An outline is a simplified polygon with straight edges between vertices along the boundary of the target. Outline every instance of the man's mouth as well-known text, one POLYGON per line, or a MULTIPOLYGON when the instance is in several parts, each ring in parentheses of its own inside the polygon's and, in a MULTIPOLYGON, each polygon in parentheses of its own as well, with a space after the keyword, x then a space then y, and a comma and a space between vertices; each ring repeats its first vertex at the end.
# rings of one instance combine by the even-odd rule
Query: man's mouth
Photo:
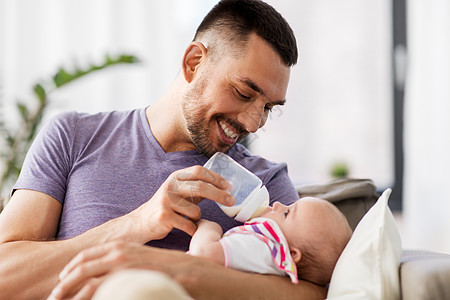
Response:
POLYGON ((236 131, 236 129, 231 126, 227 123, 225 121, 219 120, 218 123, 220 127, 221 130, 219 130, 221 134, 222 140, 227 144, 234 144, 237 140, 239 136, 239 135, 236 131))
POLYGON ((222 121, 219 121, 219 123, 224 132, 227 137, 233 139, 237 137, 238 135, 231 126, 230 126, 226 123, 222 121))

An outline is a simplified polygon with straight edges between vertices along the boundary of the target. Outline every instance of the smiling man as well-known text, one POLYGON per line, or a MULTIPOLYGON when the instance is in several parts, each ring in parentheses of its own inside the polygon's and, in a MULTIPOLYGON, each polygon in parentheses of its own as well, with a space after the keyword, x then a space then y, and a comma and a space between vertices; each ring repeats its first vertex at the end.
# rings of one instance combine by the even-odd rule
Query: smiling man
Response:
POLYGON ((190 150, 196 150, 205 155, 210 156, 218 151, 226 152, 239 140, 256 131, 264 125, 271 110, 277 105, 283 105, 289 79, 290 69, 268 43, 255 33, 249 34, 248 39, 239 50, 231 48, 230 53, 222 53, 220 57, 216 57, 215 51, 210 51, 212 45, 219 47, 228 47, 214 41, 229 33, 218 33, 213 37, 207 36, 196 39, 185 52, 183 73, 180 73, 172 89, 157 103, 147 108, 147 116, 154 135, 165 151, 190 150), (183 110, 174 115, 174 107, 179 107, 183 110))
POLYGON ((201 167, 214 152, 225 152, 258 176, 268 188, 271 200, 290 205, 298 196, 288 177, 286 165, 273 163, 254 155, 236 142, 264 125, 272 108, 284 104, 290 69, 297 61, 297 49, 293 32, 280 14, 264 2, 255 0, 223 0, 216 5, 201 23, 193 40, 187 47, 182 60, 181 71, 165 94, 148 108, 125 112, 110 112, 91 115, 70 112, 59 115, 44 127, 30 149, 11 199, 0 217, 0 290, 5 299, 42 299, 48 297, 53 288, 52 298, 89 299, 106 276, 120 269, 135 268, 160 271, 177 281, 193 298, 297 298, 312 299, 324 297, 324 289, 305 282, 296 285, 275 276, 250 274, 227 269, 211 262, 185 254, 199 218, 216 221, 226 230, 239 224, 224 214, 214 202, 231 206, 234 202, 227 182, 217 174, 201 167))

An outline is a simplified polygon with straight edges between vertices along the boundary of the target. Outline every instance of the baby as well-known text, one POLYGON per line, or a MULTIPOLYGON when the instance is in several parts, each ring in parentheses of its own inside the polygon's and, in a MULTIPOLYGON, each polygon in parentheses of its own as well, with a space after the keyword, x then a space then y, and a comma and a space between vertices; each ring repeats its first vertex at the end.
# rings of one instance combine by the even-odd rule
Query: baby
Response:
POLYGON ((288 206, 275 202, 272 207, 268 207, 260 217, 252 219, 243 225, 231 229, 222 236, 222 229, 217 223, 201 219, 198 224, 198 228, 191 240, 189 254, 208 258, 228 267, 244 271, 268 274, 289 275, 292 282, 297 283, 298 278, 321 285, 326 285, 330 281, 332 272, 339 257, 351 236, 352 231, 344 215, 332 204, 325 200, 311 197, 305 197, 288 206))

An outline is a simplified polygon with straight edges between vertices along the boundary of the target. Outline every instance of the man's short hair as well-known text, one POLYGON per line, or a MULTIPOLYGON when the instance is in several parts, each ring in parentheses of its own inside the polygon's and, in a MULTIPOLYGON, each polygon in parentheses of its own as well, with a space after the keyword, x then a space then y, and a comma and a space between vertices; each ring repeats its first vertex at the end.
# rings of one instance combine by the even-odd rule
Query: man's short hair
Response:
MULTIPOLYGON (((208 47, 212 46, 218 48, 223 48, 220 42, 225 42, 228 49, 242 49, 246 44, 249 38, 250 34, 255 33, 269 44, 279 55, 286 66, 290 67, 297 63, 298 54, 295 36, 291 28, 285 19, 271 5, 259 0, 223 0, 216 4, 213 8, 205 17, 199 26, 194 37, 194 41, 199 41, 208 36, 211 43, 208 47)), ((219 54, 223 49, 212 49, 219 54)))

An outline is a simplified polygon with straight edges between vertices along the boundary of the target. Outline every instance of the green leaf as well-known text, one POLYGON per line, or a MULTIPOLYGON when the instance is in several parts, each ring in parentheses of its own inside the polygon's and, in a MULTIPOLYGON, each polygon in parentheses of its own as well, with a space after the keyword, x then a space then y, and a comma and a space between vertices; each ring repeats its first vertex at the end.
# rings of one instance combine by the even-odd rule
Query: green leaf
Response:
POLYGON ((12 137, 9 133, 6 137, 6 140, 9 146, 12 146, 13 145, 15 141, 14 137, 12 137))
POLYGON ((37 97, 38 98, 41 105, 44 105, 46 101, 46 92, 42 85, 38 83, 34 86, 34 92, 37 97))
POLYGON ((113 59, 109 56, 111 55, 106 54, 105 57, 105 63, 109 65, 114 63, 113 59))
POLYGON ((332 177, 338 179, 347 177, 349 174, 349 168, 346 163, 342 162, 337 162, 339 163, 335 163, 332 167, 331 172, 332 177))
POLYGON ((11 174, 15 175, 13 176, 17 178, 19 175, 21 170, 21 166, 15 165, 11 168, 11 174))
POLYGON ((56 87, 59 87, 63 85, 72 80, 73 80, 73 76, 67 72, 64 68, 60 68, 57 73, 53 76, 53 81, 56 87))
POLYGON ((82 70, 84 69, 76 69, 75 71, 71 72, 66 71, 64 68, 60 68, 58 72, 53 76, 54 83, 57 88, 62 86, 74 80, 86 75, 106 68, 113 65, 126 63, 129 64, 140 62, 135 56, 131 55, 121 55, 116 58, 110 57, 109 55, 105 55, 105 60, 103 64, 99 65, 94 64, 90 65, 88 69, 82 70))
POLYGON ((17 103, 17 107, 23 120, 26 121, 28 120, 28 110, 26 106, 22 103, 17 103))
POLYGON ((123 63, 138 63, 139 61, 140 60, 136 57, 132 55, 121 55, 118 60, 123 63))

